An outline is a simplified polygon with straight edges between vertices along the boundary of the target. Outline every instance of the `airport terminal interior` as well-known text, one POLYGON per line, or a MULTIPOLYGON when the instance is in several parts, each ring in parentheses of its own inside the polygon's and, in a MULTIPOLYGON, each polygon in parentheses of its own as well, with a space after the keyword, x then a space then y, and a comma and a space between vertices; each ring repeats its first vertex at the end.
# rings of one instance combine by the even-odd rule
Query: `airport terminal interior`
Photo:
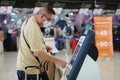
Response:
POLYGON ((57 65, 57 68, 62 72, 61 75, 62 75, 60 79, 54 79, 57 80, 120 80, 120 75, 119 77, 120 71, 120 0, 0 0, 0 80, 18 80, 16 67, 17 63, 18 51, 20 46, 20 42, 21 28, 24 21, 29 20, 29 19, 36 14, 41 10, 43 6, 48 6, 52 7, 55 12, 55 14, 52 19, 48 23, 47 27, 45 27, 41 28, 41 31, 44 38, 44 43, 49 46, 51 46, 52 49, 50 54, 55 57, 64 60, 70 64, 63 69, 57 65))

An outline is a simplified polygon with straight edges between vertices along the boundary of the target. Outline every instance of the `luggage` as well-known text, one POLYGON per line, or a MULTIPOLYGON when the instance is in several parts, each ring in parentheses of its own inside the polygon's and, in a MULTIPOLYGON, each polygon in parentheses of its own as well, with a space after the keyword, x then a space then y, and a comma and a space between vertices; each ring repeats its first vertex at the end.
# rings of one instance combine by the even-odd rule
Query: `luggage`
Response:
POLYGON ((42 78, 39 79, 40 75, 39 77, 39 70, 40 70, 38 66, 28 66, 26 67, 25 68, 25 80, 27 80, 27 72, 26 72, 28 68, 35 68, 36 70, 36 72, 37 80, 42 80, 42 78))
POLYGON ((41 68, 37 66, 28 66, 26 67, 25 68, 25 80, 29 80, 26 78, 28 77, 27 74, 27 69, 31 68, 35 68, 36 70, 36 77, 37 79, 35 80, 49 80, 48 76, 45 70, 45 67, 41 67, 41 68), (40 73, 39 75, 39 71, 40 69, 40 73))

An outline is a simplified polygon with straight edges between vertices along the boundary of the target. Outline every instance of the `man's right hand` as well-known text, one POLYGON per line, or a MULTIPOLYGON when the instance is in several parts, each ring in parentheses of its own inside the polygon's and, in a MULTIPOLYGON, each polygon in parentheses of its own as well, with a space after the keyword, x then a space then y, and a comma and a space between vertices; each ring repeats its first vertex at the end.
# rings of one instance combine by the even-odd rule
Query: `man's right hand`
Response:
POLYGON ((65 61, 61 60, 60 60, 58 64, 60 66, 63 68, 67 67, 65 66, 68 65, 70 64, 65 61))

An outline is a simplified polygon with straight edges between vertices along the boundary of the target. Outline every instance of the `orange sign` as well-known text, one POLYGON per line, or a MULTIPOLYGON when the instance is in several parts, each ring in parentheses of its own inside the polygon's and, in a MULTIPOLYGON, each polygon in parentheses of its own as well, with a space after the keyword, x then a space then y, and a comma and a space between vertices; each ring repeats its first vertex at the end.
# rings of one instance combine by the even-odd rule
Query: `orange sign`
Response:
POLYGON ((112 33, 112 17, 110 16, 97 16, 99 17, 94 17, 94 24, 95 32, 96 36, 95 34, 95 41, 97 42, 95 42, 99 53, 99 57, 112 57, 113 55, 113 48, 112 33))

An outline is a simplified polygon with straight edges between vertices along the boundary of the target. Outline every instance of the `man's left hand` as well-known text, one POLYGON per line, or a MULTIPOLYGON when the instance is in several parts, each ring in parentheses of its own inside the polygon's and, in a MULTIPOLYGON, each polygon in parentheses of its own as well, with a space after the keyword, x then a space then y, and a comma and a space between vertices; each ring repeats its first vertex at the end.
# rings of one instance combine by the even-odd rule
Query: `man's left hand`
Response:
POLYGON ((51 52, 52 48, 53 47, 47 46, 46 45, 47 52, 51 52))

